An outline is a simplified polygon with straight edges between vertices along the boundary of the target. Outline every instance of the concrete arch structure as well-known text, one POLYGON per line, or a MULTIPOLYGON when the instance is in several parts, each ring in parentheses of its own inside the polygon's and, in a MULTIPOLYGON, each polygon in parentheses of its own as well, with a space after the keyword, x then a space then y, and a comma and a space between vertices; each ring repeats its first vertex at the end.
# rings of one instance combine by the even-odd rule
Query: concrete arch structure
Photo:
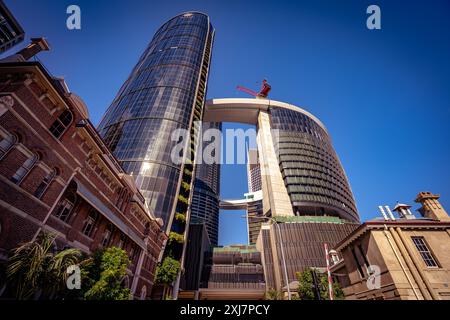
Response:
POLYGON ((255 125, 258 123, 258 116, 260 111, 266 111, 271 107, 283 108, 289 110, 302 113, 312 119, 324 129, 328 133, 326 128, 320 120, 308 111, 294 105, 279 101, 267 99, 237 98, 222 98, 220 99, 211 99, 206 101, 204 119, 205 122, 234 122, 255 125))

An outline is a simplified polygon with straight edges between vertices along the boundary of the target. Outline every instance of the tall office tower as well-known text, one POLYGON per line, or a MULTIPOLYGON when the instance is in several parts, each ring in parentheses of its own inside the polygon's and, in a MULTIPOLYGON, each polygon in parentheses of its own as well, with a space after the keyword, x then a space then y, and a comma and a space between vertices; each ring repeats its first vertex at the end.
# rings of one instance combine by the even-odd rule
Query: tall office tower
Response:
POLYGON ((0 54, 12 47, 23 41, 24 39, 25 32, 9 10, 8 9, 2 0, 0 0, 0 54))
MULTIPOLYGON (((325 128, 319 120, 310 114, 293 109, 273 107, 270 110, 270 125, 273 133, 271 137, 272 148, 266 148, 269 144, 267 140, 261 143, 265 150, 272 150, 275 154, 276 168, 270 171, 273 164, 271 152, 261 153, 268 159, 267 166, 261 166, 262 170, 263 189, 266 181, 270 181, 271 185, 269 189, 277 210, 283 207, 283 203, 279 201, 284 198, 290 199, 292 211, 285 215, 279 210, 273 216, 278 224, 263 224, 257 243, 258 248, 262 249, 267 285, 283 291, 296 279, 296 273, 310 267, 326 269, 324 243, 332 247, 345 238, 359 226, 359 217, 346 175, 325 128), (272 173, 278 171, 281 175, 272 173)), ((264 128, 264 119, 260 119, 261 141, 267 128, 264 128)))
MULTIPOLYGON (((196 172, 194 184, 194 190, 191 207, 191 222, 196 224, 200 223, 204 223, 212 246, 218 246, 219 210, 220 184, 220 163, 212 164, 201 163, 196 165, 196 172)), ((202 126, 203 130, 216 129, 221 130, 222 126, 221 122, 204 122, 202 126)), ((204 148, 211 142, 204 141, 204 148)))
MULTIPOLYGON (((192 173, 192 166, 172 162, 171 152, 179 141, 172 141, 171 135, 175 129, 187 129, 193 136, 195 132, 193 123, 202 119, 209 69, 214 30, 207 15, 195 12, 187 12, 172 18, 158 30, 104 116, 99 126, 99 130, 106 143, 121 163, 124 169, 135 178, 138 187, 143 194, 151 211, 163 220, 168 230, 173 219, 178 195, 182 185, 182 172, 192 173)), ((191 151, 190 157, 195 153, 195 146, 191 151)))
POLYGON ((294 215, 309 216, 336 216, 352 222, 360 222, 352 192, 345 173, 338 157, 332 145, 331 140, 325 128, 320 121, 304 113, 282 108, 271 108, 271 128, 278 131, 277 136, 273 136, 274 146, 282 176, 293 207, 294 215))
MULTIPOLYGON (((264 217, 263 212, 262 200, 254 200, 256 201, 249 202, 247 207, 248 241, 249 245, 255 245, 257 241, 260 231, 262 223, 265 221, 263 218, 264 217)), ((261 190, 258 192, 262 194, 261 190)))
POLYGON ((249 193, 245 195, 248 200, 254 200, 247 204, 247 219, 248 239, 249 245, 255 245, 261 228, 261 224, 264 222, 263 208, 261 197, 262 197, 262 188, 260 164, 259 162, 257 149, 249 149, 247 159, 247 167, 248 187, 249 193))
POLYGON ((258 159, 258 153, 256 149, 249 149, 247 158, 248 162, 247 165, 248 187, 249 192, 255 192, 261 190, 261 174, 260 167, 258 159))

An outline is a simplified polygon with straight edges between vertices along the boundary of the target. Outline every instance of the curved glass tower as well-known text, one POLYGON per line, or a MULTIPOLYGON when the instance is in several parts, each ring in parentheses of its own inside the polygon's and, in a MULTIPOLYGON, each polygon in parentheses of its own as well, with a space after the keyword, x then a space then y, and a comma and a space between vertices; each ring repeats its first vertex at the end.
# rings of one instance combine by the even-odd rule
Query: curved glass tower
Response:
POLYGON ((272 129, 278 130, 278 136, 274 145, 283 179, 292 204, 295 215, 314 216, 337 216, 353 222, 359 222, 359 217, 351 189, 346 175, 339 159, 332 145, 330 137, 323 125, 307 115, 303 113, 288 109, 274 107, 270 108, 271 122, 272 129))
POLYGON ((155 35, 107 111, 99 126, 100 134, 127 172, 135 177, 137 186, 143 194, 149 207, 157 217, 162 218, 166 226, 170 224, 175 209, 174 204, 179 192, 181 182, 180 173, 185 169, 183 165, 172 163, 171 152, 176 143, 171 140, 171 134, 176 129, 182 128, 192 131, 194 121, 201 120, 206 90, 214 31, 207 15, 195 12, 188 12, 174 17, 162 26, 155 35))

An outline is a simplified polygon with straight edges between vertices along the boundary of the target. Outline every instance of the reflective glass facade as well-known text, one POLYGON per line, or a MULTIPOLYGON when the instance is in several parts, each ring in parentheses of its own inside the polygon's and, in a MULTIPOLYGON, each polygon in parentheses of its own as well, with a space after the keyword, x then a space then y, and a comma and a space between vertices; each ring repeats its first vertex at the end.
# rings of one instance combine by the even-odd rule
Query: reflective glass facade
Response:
POLYGON ((199 108, 203 107, 207 78, 209 70, 209 61, 214 32, 207 15, 193 12, 179 15, 169 21, 159 29, 107 111, 99 126, 99 131, 106 143, 121 163, 124 169, 135 178, 138 187, 144 196, 150 209, 167 224, 170 219, 174 203, 178 193, 178 184, 182 165, 174 164, 171 159, 171 151, 177 143, 171 141, 171 133, 177 128, 191 129, 195 104, 201 103, 199 108))
POLYGON ((352 192, 345 173, 326 130, 313 119, 303 113, 283 108, 270 108, 272 129, 280 130, 278 139, 274 139, 275 149, 277 154, 282 175, 296 215, 325 215, 338 216, 350 221, 360 222, 352 192))
MULTIPOLYGON (((197 165, 194 184, 194 190, 191 207, 191 222, 196 224, 200 223, 204 223, 212 246, 218 246, 219 222, 219 208, 220 186, 220 164, 209 164, 203 163, 197 165)), ((222 126, 221 123, 213 122, 204 122, 202 127, 204 131, 212 128, 221 130, 222 126)), ((204 146, 208 145, 211 142, 205 142, 204 146)))
POLYGON ((262 223, 265 221, 263 211, 263 205, 262 200, 258 200, 249 204, 247 209, 248 219, 247 224, 248 222, 248 240, 250 245, 255 245, 257 241, 260 231, 262 223))

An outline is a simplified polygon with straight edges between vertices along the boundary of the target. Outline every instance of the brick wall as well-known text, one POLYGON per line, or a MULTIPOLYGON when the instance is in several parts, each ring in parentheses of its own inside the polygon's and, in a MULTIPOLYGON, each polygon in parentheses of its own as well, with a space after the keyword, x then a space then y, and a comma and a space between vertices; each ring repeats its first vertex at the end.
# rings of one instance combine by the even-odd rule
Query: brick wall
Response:
POLYGON ((114 213, 126 227, 126 231, 122 231, 115 227, 109 245, 118 245, 124 239, 123 249, 127 251, 133 261, 129 269, 132 275, 129 285, 133 283, 140 254, 145 248, 146 254, 137 284, 136 296, 140 296, 142 288, 150 296, 157 262, 164 240, 168 238, 161 230, 155 219, 150 217, 143 204, 131 203, 134 191, 124 179, 121 169, 113 168, 100 157, 103 152, 110 156, 109 151, 104 149, 98 136, 84 128, 74 126, 83 118, 83 112, 67 98, 67 93, 56 94, 48 87, 52 85, 37 63, 3 71, 4 65, 0 65, 0 95, 10 94, 14 99, 14 106, 0 117, 0 126, 3 131, 19 136, 19 141, 0 161, 0 250, 11 250, 23 242, 31 240, 40 227, 57 235, 57 242, 60 247, 71 246, 90 253, 102 248, 102 241, 106 230, 111 224, 104 212, 100 212, 78 194, 76 206, 67 221, 63 221, 55 216, 61 200, 67 196, 68 191, 62 192, 74 182, 81 182, 108 211, 114 213), (67 107, 73 115, 73 121, 60 138, 56 139, 48 129, 67 107), (19 184, 13 184, 10 179, 21 165, 26 161, 30 153, 38 154, 40 159, 19 184), (51 182, 43 195, 39 199, 34 196, 36 190, 48 173, 53 168, 58 172, 58 176, 51 182), (82 234, 86 219, 92 210, 97 210, 98 216, 93 232, 88 236, 82 234), (129 236, 130 231, 135 234, 147 245, 143 249, 129 236), (120 197, 127 200, 119 209, 117 205, 120 197), (33 81, 24 81, 30 77, 33 81), (12 82, 5 81, 13 78, 12 82))

